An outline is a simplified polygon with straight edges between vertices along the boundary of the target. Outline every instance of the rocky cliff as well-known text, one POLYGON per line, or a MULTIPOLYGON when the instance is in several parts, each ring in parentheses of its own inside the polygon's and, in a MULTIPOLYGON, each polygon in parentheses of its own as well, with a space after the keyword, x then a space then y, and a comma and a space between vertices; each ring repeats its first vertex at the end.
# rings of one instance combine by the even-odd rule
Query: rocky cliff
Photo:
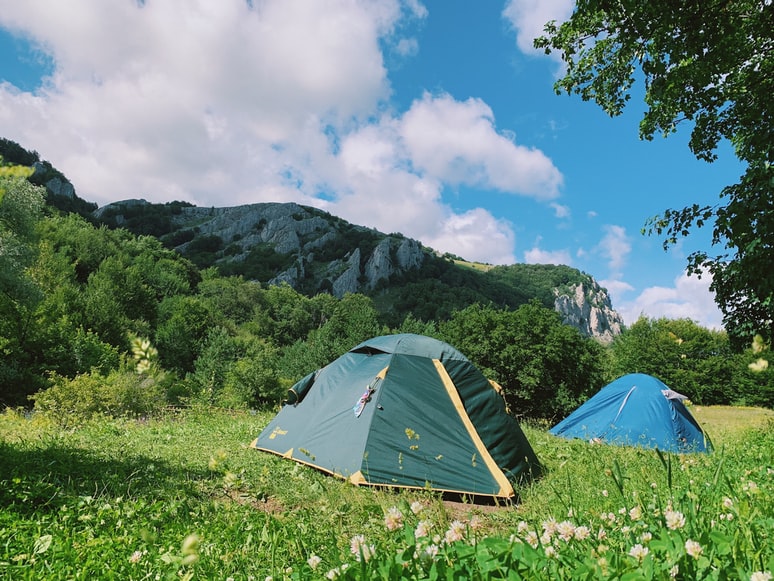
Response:
MULTIPOLYGON (((201 266, 212 264, 229 273, 241 274, 268 284, 286 283, 299 291, 309 293, 328 292, 340 298, 347 293, 385 293, 384 287, 440 277, 450 269, 461 269, 456 275, 436 283, 458 295, 469 294, 470 286, 487 287, 491 282, 482 282, 489 274, 457 266, 416 241, 397 234, 387 235, 371 229, 354 225, 320 210, 292 203, 259 203, 234 207, 204 208, 184 204, 170 205, 150 204, 144 200, 128 200, 99 208, 93 215, 109 224, 137 231, 151 222, 161 224, 158 236, 166 244, 191 257, 201 266)), ((579 282, 551 289, 555 307, 566 323, 576 327, 584 334, 607 342, 621 332, 622 320, 612 307, 609 296, 589 275, 571 269, 579 282)), ((520 301, 492 300, 481 289, 472 300, 490 301, 506 306, 516 306, 520 301)), ((524 293, 513 292, 523 298, 524 293)))
POLYGON ((563 291, 555 289, 555 310, 561 314, 564 322, 577 328, 586 336, 593 336, 606 343, 610 342, 622 331, 623 319, 612 307, 610 298, 606 291, 592 278, 590 283, 581 283, 573 285, 563 291))

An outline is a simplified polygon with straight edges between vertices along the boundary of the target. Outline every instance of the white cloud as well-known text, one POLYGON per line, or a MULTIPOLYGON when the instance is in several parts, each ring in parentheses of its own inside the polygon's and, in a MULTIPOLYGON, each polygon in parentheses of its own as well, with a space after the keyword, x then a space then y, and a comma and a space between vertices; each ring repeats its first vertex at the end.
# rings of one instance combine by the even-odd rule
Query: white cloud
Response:
POLYGON ((568 206, 560 204, 553 202, 549 205, 554 209, 556 218, 569 218, 571 214, 570 208, 568 206))
MULTIPOLYGON (((560 23, 568 19, 571 15, 575 4, 575 0, 508 0, 502 16, 512 25, 517 35, 517 46, 524 54, 537 54, 533 44, 534 39, 543 34, 544 27, 547 22, 554 20, 560 23)), ((558 59, 558 54, 552 57, 558 59)))
POLYGON ((539 248, 536 246, 531 249, 524 252, 524 262, 531 264, 543 264, 566 265, 572 265, 572 260, 570 254, 567 250, 562 250, 550 251, 539 248))
POLYGON ((476 98, 461 102, 448 95, 432 96, 426 93, 421 100, 416 101, 402 119, 401 135, 414 166, 424 173, 453 185, 462 184, 493 188, 507 193, 522 194, 541 199, 552 199, 558 196, 563 177, 548 157, 539 150, 518 145, 502 133, 496 131, 492 110, 482 101, 476 98))
POLYGON ((608 267, 613 274, 612 278, 618 278, 620 272, 626 262, 628 256, 631 251, 631 246, 625 228, 617 225, 604 225, 605 235, 595 249, 608 260, 608 267))
POLYGON ((514 245, 514 234, 509 224, 492 216, 489 212, 481 208, 477 208, 459 215, 449 215, 443 222, 436 235, 427 237, 429 246, 437 249, 451 252, 468 260, 496 264, 513 264, 516 260, 511 251, 514 245))
POLYGON ((714 295, 709 289, 712 280, 706 275, 700 278, 683 273, 674 280, 674 286, 670 287, 656 286, 644 289, 634 300, 614 304, 615 308, 623 317, 627 325, 631 325, 642 315, 652 318, 668 318, 672 319, 685 318, 690 319, 707 328, 718 329, 722 328, 722 315, 714 301, 714 295))
MULTIPOLYGON (((203 0, 107 3, 100 0, 73 0, 65 5, 49 0, 4 3, 0 25, 30 39, 52 57, 54 73, 34 94, 0 84, 0 124, 6 137, 40 153, 72 180, 80 197, 101 204, 140 196, 152 202, 186 200, 201 206, 228 206, 264 201, 293 201, 321 207, 350 221, 390 232, 401 232, 439 250, 495 264, 514 263, 513 226, 479 207, 461 213, 442 201, 444 187, 478 186, 547 201, 557 198, 564 178, 544 152, 517 142, 512 132, 497 129, 492 109, 480 99, 456 100, 448 95, 423 95, 403 114, 389 109, 391 89, 382 52, 385 46, 398 57, 416 54, 417 39, 401 36, 407 22, 427 17, 427 9, 417 0, 366 2, 350 0, 221 0, 216 3, 203 0)), ((553 204, 558 218, 567 213, 564 206, 553 204)))

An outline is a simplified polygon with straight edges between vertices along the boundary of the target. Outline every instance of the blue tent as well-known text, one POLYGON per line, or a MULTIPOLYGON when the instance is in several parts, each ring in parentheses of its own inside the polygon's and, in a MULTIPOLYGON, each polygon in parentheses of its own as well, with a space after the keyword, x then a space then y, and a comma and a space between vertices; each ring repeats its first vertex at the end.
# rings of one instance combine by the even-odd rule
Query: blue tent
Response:
POLYGON ((649 375, 636 373, 623 376, 604 387, 595 395, 550 430, 552 434, 570 439, 577 438, 589 441, 660 449, 664 451, 681 453, 688 452, 707 452, 711 450, 711 444, 696 421, 683 403, 685 396, 673 391, 658 379, 649 375))

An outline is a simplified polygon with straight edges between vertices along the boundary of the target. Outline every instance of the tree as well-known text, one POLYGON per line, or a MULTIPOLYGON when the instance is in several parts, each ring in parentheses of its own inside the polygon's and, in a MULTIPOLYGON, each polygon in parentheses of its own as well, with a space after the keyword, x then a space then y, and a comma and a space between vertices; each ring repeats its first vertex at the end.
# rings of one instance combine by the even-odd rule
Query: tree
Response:
POLYGON ((636 77, 644 80, 646 110, 639 128, 641 138, 650 140, 657 132, 666 136, 675 132, 682 122, 693 124, 688 145, 697 158, 712 162, 720 142, 727 139, 746 168, 739 182, 722 189, 719 204, 670 209, 646 222, 644 232, 663 236, 666 249, 697 227, 713 222, 713 254, 699 250, 688 257, 688 273, 710 273, 717 303, 723 313, 727 331, 746 345, 755 331, 771 340, 774 315, 774 273, 770 268, 774 243, 774 201, 771 194, 774 183, 774 119, 771 96, 774 92, 774 4, 764 0, 721 0, 674 2, 667 0, 580 0, 571 18, 560 25, 550 21, 545 28, 545 35, 535 40, 535 47, 560 52, 567 71, 555 84, 556 93, 578 94, 585 100, 593 100, 612 116, 620 114, 629 100, 636 77))
POLYGON ((23 402, 23 398, 40 384, 34 378, 28 346, 36 324, 34 312, 43 295, 28 271, 37 256, 37 239, 35 228, 42 215, 44 191, 28 182, 25 178, 29 171, 18 166, 4 166, 0 157, 0 404, 17 405, 23 402))
POLYGON ((541 305, 537 298, 515 310, 504 310, 476 304, 454 314, 450 321, 440 324, 440 338, 459 349, 490 378, 499 383, 513 414, 552 419, 567 415, 604 383, 603 373, 602 348, 593 340, 582 336, 578 330, 562 323, 558 313, 541 305))
POLYGON ((613 340, 611 347, 613 373, 616 377, 630 373, 645 373, 657 377, 673 389, 688 396, 694 402, 707 405, 736 403, 738 392, 735 375, 744 366, 731 351, 727 335, 724 331, 715 331, 704 328, 689 319, 650 319, 642 317, 613 340))

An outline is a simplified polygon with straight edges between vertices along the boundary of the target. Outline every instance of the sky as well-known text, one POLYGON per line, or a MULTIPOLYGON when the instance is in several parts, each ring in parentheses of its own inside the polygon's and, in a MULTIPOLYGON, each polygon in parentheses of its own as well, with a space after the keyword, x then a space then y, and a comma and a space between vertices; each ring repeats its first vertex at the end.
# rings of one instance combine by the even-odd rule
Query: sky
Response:
POLYGON ((564 21, 573 11, 569 0, 209 0, 0 0, 0 135, 34 151, 70 178, 80 198, 99 204, 139 198, 152 202, 188 201, 198 206, 226 207, 259 202, 292 202, 317 207, 353 223, 416 239, 432 249, 491 264, 536 263, 566 264, 588 273, 609 291, 613 306, 630 326, 640 317, 689 318, 708 328, 720 328, 722 318, 709 292, 709 279, 685 275, 686 258, 692 250, 710 250, 711 232, 705 227, 665 252, 660 238, 640 233, 647 219, 670 208, 717 203, 723 187, 736 182, 743 171, 729 147, 722 145, 718 162, 697 161, 688 149, 689 126, 666 138, 640 141, 637 127, 645 109, 640 86, 623 115, 611 119, 594 103, 553 91, 562 70, 560 58, 533 49, 532 42, 548 20, 564 21))

